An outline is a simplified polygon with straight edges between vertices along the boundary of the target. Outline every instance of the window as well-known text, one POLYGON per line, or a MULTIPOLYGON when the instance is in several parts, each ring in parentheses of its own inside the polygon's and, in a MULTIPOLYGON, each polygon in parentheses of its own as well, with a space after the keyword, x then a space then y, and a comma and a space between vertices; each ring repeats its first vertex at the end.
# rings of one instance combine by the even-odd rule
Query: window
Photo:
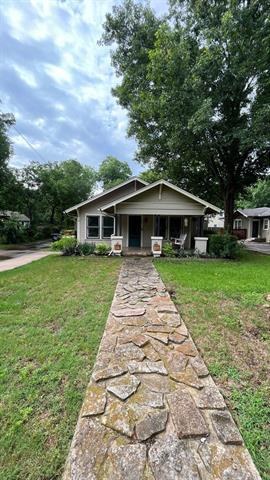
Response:
POLYGON ((264 218, 263 221, 263 230, 268 230, 269 228, 269 220, 268 218, 264 218))
POLYGON ((99 238, 100 224, 100 217, 98 216, 87 216, 87 238, 99 238))
POLYGON ((102 237, 105 238, 110 238, 113 233, 114 233, 114 218, 104 216, 103 219, 103 226, 102 237))
POLYGON ((235 220, 234 221, 234 229, 239 230, 237 229, 242 229, 242 219, 237 219, 235 220))

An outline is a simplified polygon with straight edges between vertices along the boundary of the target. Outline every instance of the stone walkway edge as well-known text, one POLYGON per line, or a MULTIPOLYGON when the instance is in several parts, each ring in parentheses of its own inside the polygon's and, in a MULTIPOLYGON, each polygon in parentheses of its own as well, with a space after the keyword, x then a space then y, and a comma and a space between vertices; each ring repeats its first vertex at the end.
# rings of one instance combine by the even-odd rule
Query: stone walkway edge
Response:
POLYGON ((64 471, 63 480, 257 480, 261 478, 219 391, 208 371, 186 327, 150 259, 146 258, 128 258, 123 263, 111 308, 90 382, 88 386, 64 471))

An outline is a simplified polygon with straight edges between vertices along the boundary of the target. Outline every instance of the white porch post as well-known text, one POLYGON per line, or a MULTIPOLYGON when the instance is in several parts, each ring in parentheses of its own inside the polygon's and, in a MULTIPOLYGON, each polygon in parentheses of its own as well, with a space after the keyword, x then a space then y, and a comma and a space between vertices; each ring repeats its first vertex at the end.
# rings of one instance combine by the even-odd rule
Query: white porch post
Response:
POLYGON ((123 242, 123 236, 111 235, 111 249, 113 254, 119 256, 120 256, 122 252, 123 242))
POLYGON ((151 239, 151 250, 154 257, 160 257, 160 256, 162 252, 162 245, 163 237, 161 236, 152 236, 151 239))
POLYGON ((208 238, 206 237, 194 237, 195 243, 195 250, 196 250, 200 253, 206 253, 207 251, 207 244, 208 238))

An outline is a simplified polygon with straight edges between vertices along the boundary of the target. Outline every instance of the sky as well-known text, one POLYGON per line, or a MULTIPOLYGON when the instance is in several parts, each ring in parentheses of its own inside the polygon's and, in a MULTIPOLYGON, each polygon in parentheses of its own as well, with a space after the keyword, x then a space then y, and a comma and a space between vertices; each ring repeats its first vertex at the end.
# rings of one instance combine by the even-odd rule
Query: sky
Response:
MULTIPOLYGON (((141 166, 133 160, 136 147, 136 141, 127 137, 126 133, 128 120, 126 111, 119 106, 111 93, 111 88, 119 82, 111 65, 109 48, 97 45, 102 33, 102 26, 106 15, 119 0, 0 0, 0 98, 2 102, 0 108, 2 112, 11 112, 15 115, 17 128, 31 143, 42 159, 34 152, 12 127, 9 132, 14 146, 14 154, 10 162, 11 166, 21 167, 34 160, 42 161, 59 161, 74 157, 84 164, 97 168, 101 161, 109 154, 128 162, 135 174, 142 170, 141 166)), ((166 0, 151 0, 152 7, 160 14, 166 10, 166 0)))

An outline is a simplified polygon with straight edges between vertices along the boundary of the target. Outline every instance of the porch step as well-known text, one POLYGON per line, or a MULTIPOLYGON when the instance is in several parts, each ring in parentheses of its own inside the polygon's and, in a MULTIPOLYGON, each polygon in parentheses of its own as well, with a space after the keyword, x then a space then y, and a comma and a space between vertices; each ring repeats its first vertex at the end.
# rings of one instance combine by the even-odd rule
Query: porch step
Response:
POLYGON ((149 248, 143 248, 129 247, 125 247, 127 248, 123 248, 123 256, 133 256, 142 257, 151 256, 151 249, 149 248))

